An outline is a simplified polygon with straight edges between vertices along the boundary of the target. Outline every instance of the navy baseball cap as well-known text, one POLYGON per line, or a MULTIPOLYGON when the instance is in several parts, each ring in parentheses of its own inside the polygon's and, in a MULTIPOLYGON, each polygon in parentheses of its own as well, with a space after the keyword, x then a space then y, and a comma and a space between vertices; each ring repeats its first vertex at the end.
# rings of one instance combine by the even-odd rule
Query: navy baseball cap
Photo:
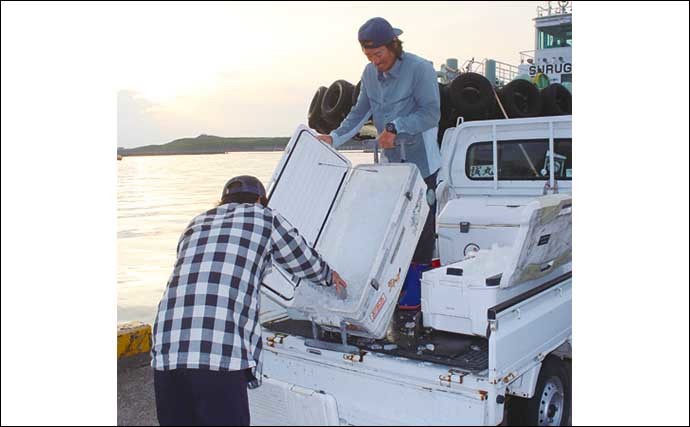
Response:
POLYGON ((396 37, 402 34, 402 30, 392 27, 390 23, 385 19, 380 17, 376 17, 370 19, 361 26, 358 33, 358 39, 363 48, 376 48, 388 44, 396 37))
POLYGON ((225 185, 221 199, 233 194, 242 193, 249 193, 254 194, 262 198, 266 198, 266 192, 263 185, 256 177, 250 176, 238 176, 229 180, 225 185))

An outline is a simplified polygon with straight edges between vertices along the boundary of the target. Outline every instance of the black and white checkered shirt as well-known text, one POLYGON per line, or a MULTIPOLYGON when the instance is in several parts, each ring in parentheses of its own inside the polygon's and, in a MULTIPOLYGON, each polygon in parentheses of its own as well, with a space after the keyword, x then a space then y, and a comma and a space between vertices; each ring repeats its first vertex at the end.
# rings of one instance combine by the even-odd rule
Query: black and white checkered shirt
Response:
POLYGON ((180 368, 232 371, 254 367, 258 362, 262 344, 259 320, 259 287, 273 262, 295 276, 327 286, 332 285, 332 271, 328 265, 281 215, 258 204, 242 204, 232 203, 217 207, 194 218, 182 235, 178 244, 176 264, 160 302, 153 330, 152 367, 158 370, 169 370, 180 368))

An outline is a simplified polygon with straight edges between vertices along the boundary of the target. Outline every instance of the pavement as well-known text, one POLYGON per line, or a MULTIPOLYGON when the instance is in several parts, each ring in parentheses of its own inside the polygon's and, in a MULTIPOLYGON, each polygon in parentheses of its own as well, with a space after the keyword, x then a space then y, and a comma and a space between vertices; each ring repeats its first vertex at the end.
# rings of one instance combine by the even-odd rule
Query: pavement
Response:
POLYGON ((159 425, 156 414, 153 380, 153 371, 150 365, 150 356, 148 352, 122 358, 118 360, 117 375, 117 426, 149 425, 154 427, 159 425))

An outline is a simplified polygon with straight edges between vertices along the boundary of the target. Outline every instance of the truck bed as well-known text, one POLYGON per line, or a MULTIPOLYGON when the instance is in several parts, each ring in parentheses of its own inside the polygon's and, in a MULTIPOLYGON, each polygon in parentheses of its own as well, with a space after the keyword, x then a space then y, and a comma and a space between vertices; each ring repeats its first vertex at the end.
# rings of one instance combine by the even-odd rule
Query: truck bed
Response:
MULTIPOLYGON (((476 374, 488 369, 488 341, 484 338, 436 331, 428 329, 422 332, 418 337, 410 338, 402 334, 389 335, 388 339, 378 340, 369 339, 353 336, 348 336, 348 344, 357 346, 361 351, 386 354, 411 359, 442 364, 464 371, 476 374)), ((262 326, 270 331, 309 338, 313 338, 311 322, 291 319, 281 319, 270 322, 266 322, 262 326)), ((319 339, 326 342, 341 343, 340 334, 319 330, 319 339)))

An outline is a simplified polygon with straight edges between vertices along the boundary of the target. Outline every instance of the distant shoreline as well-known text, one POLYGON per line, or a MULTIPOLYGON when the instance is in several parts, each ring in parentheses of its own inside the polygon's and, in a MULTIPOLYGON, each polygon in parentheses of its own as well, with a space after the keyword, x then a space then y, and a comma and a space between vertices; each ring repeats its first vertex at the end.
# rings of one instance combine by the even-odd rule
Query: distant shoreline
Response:
MULTIPOLYGON (((189 155, 218 155, 234 153, 268 152, 283 152, 285 148, 278 150, 266 149, 256 148, 258 149, 249 150, 245 149, 241 150, 229 150, 225 152, 215 152, 217 151, 209 152, 177 152, 155 153, 143 153, 121 154, 122 158, 129 157, 158 156, 166 156, 189 155)), ((340 149, 337 151, 346 152, 364 152, 364 149, 359 149, 347 148, 345 149, 340 149)))
MULTIPOLYGON (((149 145, 131 148, 118 147, 117 154, 124 157, 137 156, 180 155, 199 155, 222 154, 234 152, 267 152, 284 151, 285 147, 289 144, 290 138, 286 137, 220 137, 202 134, 194 138, 183 138, 161 145, 149 145)), ((341 146, 341 150, 359 150, 365 148, 364 144, 353 140, 347 142, 341 146)))

